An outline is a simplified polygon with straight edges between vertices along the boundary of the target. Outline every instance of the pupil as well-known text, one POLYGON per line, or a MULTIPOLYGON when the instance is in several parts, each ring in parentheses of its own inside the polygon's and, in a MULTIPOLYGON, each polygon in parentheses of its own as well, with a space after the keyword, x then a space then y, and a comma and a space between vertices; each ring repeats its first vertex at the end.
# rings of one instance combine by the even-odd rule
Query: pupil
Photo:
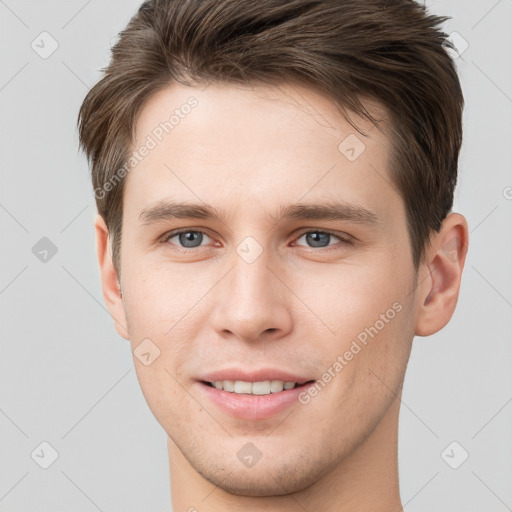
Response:
POLYGON ((194 245, 194 241, 197 241, 199 238, 199 246, 202 238, 202 234, 198 232, 194 232, 190 231, 192 232, 188 232, 182 233, 180 235, 180 243, 186 247, 196 247, 197 245, 194 245))
POLYGON ((312 242, 313 247, 325 246, 326 245, 322 245, 322 240, 328 245, 330 234, 326 233, 317 232, 313 232, 306 235, 308 239, 309 236, 308 242, 312 242))

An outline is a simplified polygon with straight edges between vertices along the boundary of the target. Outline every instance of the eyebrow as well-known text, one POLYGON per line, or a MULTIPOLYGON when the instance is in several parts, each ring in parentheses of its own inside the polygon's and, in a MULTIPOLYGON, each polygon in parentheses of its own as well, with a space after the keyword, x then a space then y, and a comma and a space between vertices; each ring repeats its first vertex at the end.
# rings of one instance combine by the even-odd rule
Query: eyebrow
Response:
MULTIPOLYGON (((286 205, 280 208, 278 215, 270 215, 271 219, 276 222, 286 219, 313 220, 346 220, 362 224, 373 225, 380 223, 380 219, 375 213, 363 206, 344 202, 331 202, 319 204, 310 204, 304 203, 286 205)), ((197 219, 220 220, 228 216, 226 212, 205 204, 176 202, 171 200, 163 200, 150 207, 143 209, 139 215, 139 219, 143 225, 151 224, 172 219, 197 219)))

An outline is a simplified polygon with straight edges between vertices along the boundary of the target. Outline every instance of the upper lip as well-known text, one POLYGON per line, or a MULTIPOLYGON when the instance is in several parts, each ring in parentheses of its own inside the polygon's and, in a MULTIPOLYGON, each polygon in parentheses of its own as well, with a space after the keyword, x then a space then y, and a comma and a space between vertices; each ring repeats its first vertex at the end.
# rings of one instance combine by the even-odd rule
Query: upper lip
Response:
POLYGON ((258 382, 269 380, 278 380, 286 382, 294 382, 299 384, 303 384, 313 379, 294 374, 290 372, 278 369, 264 368, 257 370, 245 370, 237 368, 213 371, 204 375, 198 380, 206 382, 211 382, 228 380, 233 381, 258 382))

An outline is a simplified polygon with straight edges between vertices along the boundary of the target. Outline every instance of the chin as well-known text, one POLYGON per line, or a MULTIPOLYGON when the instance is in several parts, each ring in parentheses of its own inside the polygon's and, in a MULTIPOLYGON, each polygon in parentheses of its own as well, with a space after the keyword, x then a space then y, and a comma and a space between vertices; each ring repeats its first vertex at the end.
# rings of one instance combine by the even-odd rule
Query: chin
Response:
POLYGON ((312 473, 310 468, 297 468, 284 471, 280 468, 275 468, 261 467, 258 471, 256 468, 246 469, 242 469, 237 465, 234 467, 221 472, 218 469, 201 471, 197 467, 196 469, 206 480, 228 493, 233 495, 258 497, 288 495, 302 490, 313 484, 319 478, 312 473))

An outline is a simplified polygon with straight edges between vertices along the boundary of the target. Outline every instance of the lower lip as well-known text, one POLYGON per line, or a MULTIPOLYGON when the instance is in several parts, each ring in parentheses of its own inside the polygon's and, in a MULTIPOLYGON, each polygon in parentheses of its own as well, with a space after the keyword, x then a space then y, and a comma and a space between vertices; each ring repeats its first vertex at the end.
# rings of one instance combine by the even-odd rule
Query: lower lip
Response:
POLYGON ((266 395, 239 394, 217 389, 202 382, 198 382, 201 392, 219 408, 224 412, 239 419, 250 420, 259 420, 268 419, 280 413, 298 401, 298 396, 313 383, 311 382, 296 387, 292 389, 266 395))

